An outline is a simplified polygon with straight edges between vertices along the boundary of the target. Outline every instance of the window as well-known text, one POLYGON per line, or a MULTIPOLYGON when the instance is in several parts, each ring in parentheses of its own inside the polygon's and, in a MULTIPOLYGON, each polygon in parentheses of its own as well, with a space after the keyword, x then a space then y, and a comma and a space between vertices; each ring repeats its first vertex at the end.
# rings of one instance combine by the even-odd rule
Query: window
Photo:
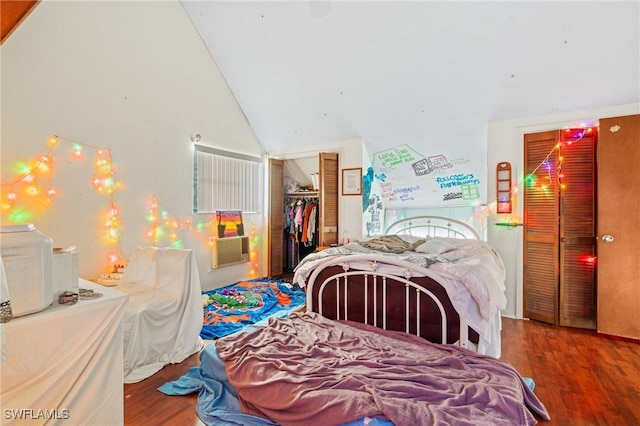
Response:
POLYGON ((262 162, 261 158, 220 150, 200 145, 195 145, 194 160, 194 213, 212 213, 218 210, 238 210, 250 213, 256 213, 261 211, 262 203, 262 162))

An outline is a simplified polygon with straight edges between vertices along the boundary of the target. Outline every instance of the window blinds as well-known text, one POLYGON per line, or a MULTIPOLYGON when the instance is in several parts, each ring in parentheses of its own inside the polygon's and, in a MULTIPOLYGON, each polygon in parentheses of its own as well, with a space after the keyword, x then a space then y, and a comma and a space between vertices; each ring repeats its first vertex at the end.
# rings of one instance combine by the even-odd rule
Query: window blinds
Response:
POLYGON ((256 213, 261 211, 263 194, 262 177, 262 160, 258 158, 199 145, 195 145, 194 164, 194 213, 212 213, 217 210, 239 210, 249 213, 256 213))

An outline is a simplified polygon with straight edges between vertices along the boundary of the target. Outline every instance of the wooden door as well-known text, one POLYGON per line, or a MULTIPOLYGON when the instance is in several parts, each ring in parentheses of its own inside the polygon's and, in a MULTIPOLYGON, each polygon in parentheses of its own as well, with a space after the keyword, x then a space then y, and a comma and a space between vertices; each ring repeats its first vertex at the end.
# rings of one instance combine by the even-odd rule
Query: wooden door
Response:
POLYGON ((596 178, 595 151, 597 132, 592 129, 569 129, 525 135, 525 163, 526 171, 524 203, 524 315, 533 319, 560 325, 594 329, 596 324, 595 252, 595 190, 596 178))
POLYGON ((559 325, 591 329, 596 329, 596 278, 595 273, 596 201, 596 156, 597 130, 590 128, 561 130, 558 158, 562 158, 558 167, 559 199, 560 268, 559 283, 559 325))
POLYGON ((524 261, 523 300, 525 317, 554 324, 558 323, 558 305, 559 249, 558 220, 559 208, 555 150, 558 140, 558 131, 524 135, 525 167, 524 194, 524 240, 523 255, 524 261))
POLYGON ((638 339, 640 335, 640 203, 639 199, 640 183, 640 174, 637 169, 640 164, 640 115, 601 119, 598 152, 598 237, 597 244, 598 258, 597 262, 598 298, 597 330, 602 333, 638 339))
POLYGON ((319 153, 319 246, 328 246, 338 243, 338 153, 319 153))
POLYGON ((284 160, 269 159, 269 197, 268 250, 269 254, 268 263, 268 276, 273 277, 278 277, 283 275, 284 271, 284 215, 283 211, 284 197, 284 160))

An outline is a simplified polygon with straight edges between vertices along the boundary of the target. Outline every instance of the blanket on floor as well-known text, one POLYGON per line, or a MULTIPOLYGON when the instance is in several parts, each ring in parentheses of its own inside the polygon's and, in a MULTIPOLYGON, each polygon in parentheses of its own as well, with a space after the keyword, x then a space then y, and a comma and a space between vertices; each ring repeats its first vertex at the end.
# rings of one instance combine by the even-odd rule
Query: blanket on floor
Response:
POLYGON ((547 411, 513 368, 505 362, 452 345, 437 345, 409 334, 378 329, 361 324, 333 321, 312 313, 292 313, 288 318, 270 321, 268 326, 250 333, 220 339, 215 344, 225 368, 229 382, 236 391, 243 413, 269 418, 279 424, 298 425, 342 423, 364 417, 383 417, 398 425, 490 425, 495 426, 532 425, 537 422, 534 413, 544 419, 549 419, 547 411))
POLYGON ((270 279, 258 279, 240 282, 220 288, 203 292, 203 325, 200 335, 203 339, 215 339, 232 334, 248 325, 256 323, 279 312, 289 312, 302 307, 305 303, 305 292, 298 286, 282 280, 270 279))
POLYGON ((292 313, 286 318, 271 319, 266 327, 224 338, 208 346, 201 354, 201 363, 178 381, 166 383, 158 390, 171 396, 199 391, 197 409, 200 419, 207 424, 253 425, 366 424, 374 418, 382 424, 411 425, 488 425, 523 426, 536 424, 538 418, 549 420, 548 412, 516 370, 506 362, 452 345, 436 345, 409 334, 376 329, 370 326, 343 321, 332 321, 313 313, 292 313))

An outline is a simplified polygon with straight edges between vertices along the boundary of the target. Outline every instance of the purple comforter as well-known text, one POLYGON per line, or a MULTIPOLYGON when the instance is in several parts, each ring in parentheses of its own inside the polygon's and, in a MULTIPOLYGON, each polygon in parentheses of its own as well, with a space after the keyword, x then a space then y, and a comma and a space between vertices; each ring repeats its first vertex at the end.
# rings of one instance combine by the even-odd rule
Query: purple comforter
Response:
POLYGON ((546 420, 550 418, 544 406, 529 389, 512 366, 491 356, 479 355, 456 346, 433 344, 423 339, 404 333, 387 331, 356 323, 331 321, 314 313, 293 313, 288 318, 272 320, 265 328, 220 339, 215 343, 231 384, 237 390, 243 412, 268 418, 282 425, 329 425, 343 423, 365 417, 385 417, 397 425, 529 425, 537 423, 533 413, 546 420))

